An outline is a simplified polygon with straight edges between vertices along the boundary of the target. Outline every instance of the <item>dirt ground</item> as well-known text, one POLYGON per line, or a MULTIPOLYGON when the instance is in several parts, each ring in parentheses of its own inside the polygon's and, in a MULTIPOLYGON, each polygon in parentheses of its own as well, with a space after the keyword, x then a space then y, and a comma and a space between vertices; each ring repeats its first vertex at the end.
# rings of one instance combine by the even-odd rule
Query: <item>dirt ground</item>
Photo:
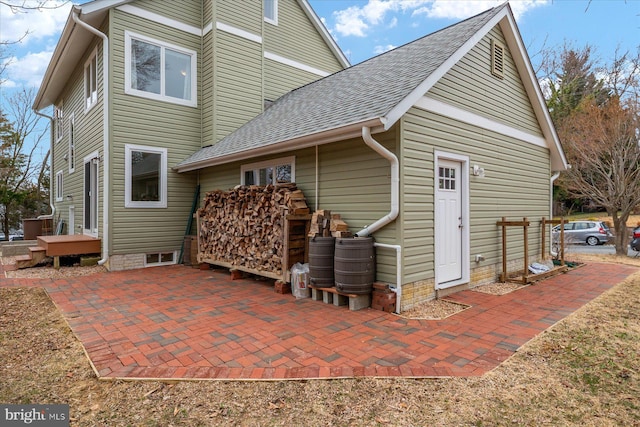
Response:
MULTIPOLYGON (((507 425, 598 426, 640 426, 640 306, 640 271, 525 345, 512 357, 490 373, 478 378, 448 378, 424 380, 398 379, 363 379, 254 382, 202 381, 168 382, 140 381, 101 381, 96 378, 79 343, 45 292, 40 289, 17 288, 0 290, 0 403, 69 403, 73 426, 422 426, 503 426, 507 425)), ((606 261, 640 265, 640 259, 608 256, 606 261)), ((579 261, 592 262, 586 256, 579 261)))

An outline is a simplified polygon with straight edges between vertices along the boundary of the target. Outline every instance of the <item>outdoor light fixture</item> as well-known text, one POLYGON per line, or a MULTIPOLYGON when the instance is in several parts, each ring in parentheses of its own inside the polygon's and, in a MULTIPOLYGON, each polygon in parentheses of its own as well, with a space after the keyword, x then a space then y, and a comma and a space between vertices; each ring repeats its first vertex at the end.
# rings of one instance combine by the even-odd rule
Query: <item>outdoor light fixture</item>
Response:
POLYGON ((485 176, 485 173, 484 168, 483 168, 478 165, 473 165, 473 174, 474 176, 483 177, 485 176))

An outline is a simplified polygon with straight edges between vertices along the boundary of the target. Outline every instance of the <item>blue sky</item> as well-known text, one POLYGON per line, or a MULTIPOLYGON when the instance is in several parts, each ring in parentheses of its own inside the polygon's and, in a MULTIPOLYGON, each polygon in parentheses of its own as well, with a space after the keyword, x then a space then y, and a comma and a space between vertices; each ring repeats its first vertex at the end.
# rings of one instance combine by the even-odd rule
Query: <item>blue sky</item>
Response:
MULTIPOLYGON (((308 0, 321 18, 353 65, 354 64, 481 12, 503 2, 489 0, 308 0)), ((537 52, 543 47, 560 47, 565 41, 579 47, 589 44, 593 46, 601 59, 606 61, 612 59, 616 47, 634 52, 640 45, 640 0, 512 0, 510 4, 515 13, 522 37, 535 65, 537 52)), ((67 1, 58 3, 66 3, 62 8, 16 14, 0 4, 0 40, 13 40, 30 31, 21 43, 8 47, 11 59, 0 96, 6 96, 12 87, 38 86, 67 17, 70 5, 67 1)), ((162 0, 177 3, 189 0, 162 0)))

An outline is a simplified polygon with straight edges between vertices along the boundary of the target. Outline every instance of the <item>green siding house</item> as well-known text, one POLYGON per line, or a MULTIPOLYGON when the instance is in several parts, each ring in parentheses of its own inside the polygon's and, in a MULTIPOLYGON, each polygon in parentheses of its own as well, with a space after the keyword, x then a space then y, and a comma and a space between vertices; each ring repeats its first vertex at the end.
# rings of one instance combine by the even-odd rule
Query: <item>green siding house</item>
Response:
POLYGON ((173 167, 203 147, 214 144, 263 111, 268 104, 289 91, 345 68, 348 62, 306 0, 241 1, 199 0, 177 2, 144 0, 97 0, 73 7, 33 105, 39 111, 53 106, 52 177, 52 207, 54 217, 64 220, 64 233, 92 235, 103 240, 102 261, 111 271, 172 263, 177 261, 197 184, 204 178, 197 172, 185 174, 173 172, 173 167))
MULTIPOLYGON (((239 184, 268 184, 284 177, 302 189, 310 207, 340 213, 355 234, 375 236, 377 251, 377 280, 392 284, 399 296, 398 312, 437 295, 494 281, 501 270, 501 235, 496 223, 502 217, 531 219, 530 235, 539 236, 539 219, 550 214, 553 180, 568 166, 508 3, 500 6, 351 67, 305 1, 232 2, 203 1, 200 10, 160 10, 164 2, 99 0, 74 9, 58 49, 77 47, 73 65, 57 50, 34 108, 56 106, 53 174, 62 173, 55 210, 65 219, 75 202, 77 231, 108 237, 102 255, 113 270, 175 262, 175 251, 180 247, 194 189, 199 183, 203 191, 229 188, 239 184), (164 61, 181 65, 177 74, 170 67, 158 82, 147 82, 153 48, 164 61), (95 218, 90 215, 93 200, 86 188, 95 184, 98 196, 95 218), (81 20, 107 34, 90 37, 81 20), (94 62, 97 70, 94 97, 91 76, 94 62), (78 171, 69 172, 72 150, 78 171), (76 31, 76 45, 65 43, 76 31), (150 170, 160 170, 161 177, 150 175, 150 170)), ((525 255, 521 237, 511 232, 508 243, 509 265, 521 266, 525 255)), ((538 260, 544 250, 537 238, 529 240, 530 261, 538 260)))

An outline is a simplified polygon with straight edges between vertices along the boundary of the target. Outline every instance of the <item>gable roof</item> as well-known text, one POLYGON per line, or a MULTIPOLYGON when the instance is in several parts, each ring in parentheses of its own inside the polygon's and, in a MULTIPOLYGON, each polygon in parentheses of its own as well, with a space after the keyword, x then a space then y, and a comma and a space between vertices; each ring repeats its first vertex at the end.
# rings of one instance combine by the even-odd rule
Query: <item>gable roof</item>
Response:
POLYGON ((566 170, 566 160, 548 113, 539 87, 518 32, 509 5, 506 3, 417 40, 285 94, 265 111, 215 144, 201 149, 175 167, 176 171, 183 172, 249 158, 317 145, 360 135, 362 125, 372 127, 374 133, 389 129, 452 67, 495 26, 499 24, 508 40, 515 39, 509 45, 538 118, 551 153, 553 170, 566 170))
MULTIPOLYGON (((83 21, 96 28, 105 20, 110 9, 131 3, 135 0, 94 0, 81 5, 73 5, 53 54, 34 102, 33 108, 38 111, 54 104, 58 99, 71 75, 89 46, 93 41, 93 36, 79 26, 73 19, 73 14, 77 13, 83 21)), ((318 32, 343 67, 348 67, 350 63, 335 41, 309 4, 307 0, 297 0, 297 2, 318 32)))

